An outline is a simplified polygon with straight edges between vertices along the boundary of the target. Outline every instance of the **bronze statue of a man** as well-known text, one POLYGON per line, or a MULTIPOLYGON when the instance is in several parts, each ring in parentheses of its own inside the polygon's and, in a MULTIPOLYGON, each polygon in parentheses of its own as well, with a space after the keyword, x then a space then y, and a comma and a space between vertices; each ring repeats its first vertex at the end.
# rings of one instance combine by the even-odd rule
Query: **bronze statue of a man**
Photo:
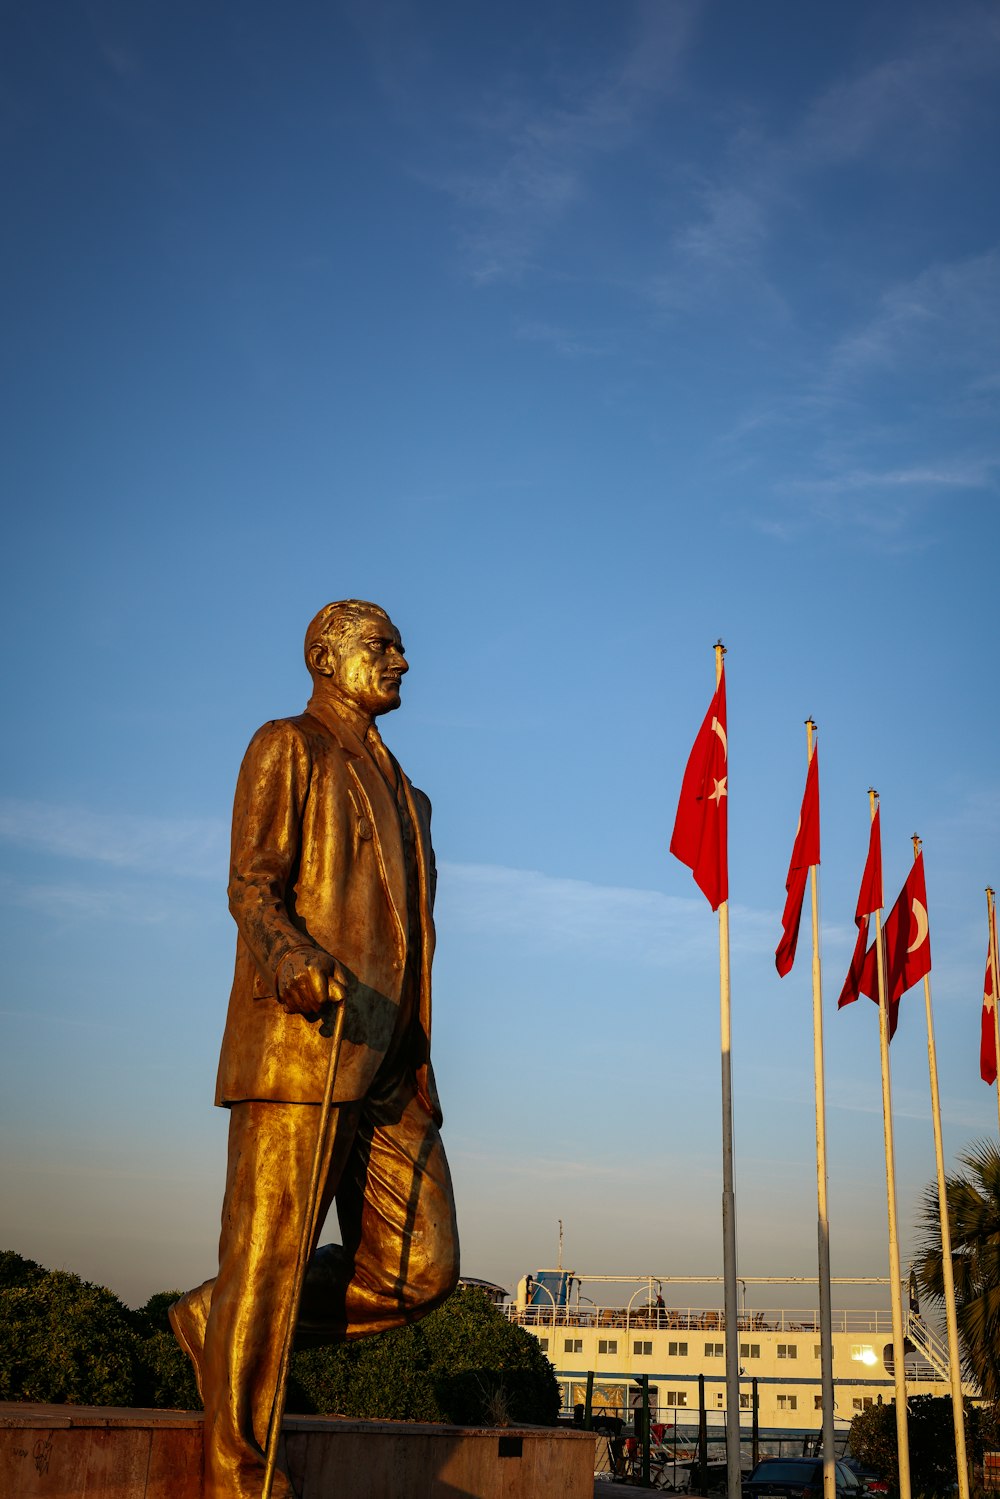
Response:
MULTIPOLYGON (((173 1331, 194 1365, 205 1407, 205 1499, 259 1499, 265 1449, 307 1200, 331 1044, 325 1022, 334 1005, 345 1005, 342 1047, 321 1176, 321 1195, 296 1332, 298 1348, 351 1339, 412 1322, 443 1302, 458 1281, 458 1243, 451 1180, 439 1133, 441 1115, 429 1057, 435 868, 430 839, 430 806, 386 748, 373 721, 399 706, 401 680, 408 667, 399 633, 382 608, 351 599, 326 605, 308 626, 304 651, 314 690, 303 715, 269 722, 253 737, 240 770, 234 806, 229 902, 238 930, 235 974, 220 1060, 216 1103, 230 1109, 229 1153, 217 1275, 171 1307, 173 1331), (316 1248, 324 1216, 335 1201, 343 1244, 316 1248)), ((293 1491, 280 1471, 272 1491, 280 1499, 293 1491)))

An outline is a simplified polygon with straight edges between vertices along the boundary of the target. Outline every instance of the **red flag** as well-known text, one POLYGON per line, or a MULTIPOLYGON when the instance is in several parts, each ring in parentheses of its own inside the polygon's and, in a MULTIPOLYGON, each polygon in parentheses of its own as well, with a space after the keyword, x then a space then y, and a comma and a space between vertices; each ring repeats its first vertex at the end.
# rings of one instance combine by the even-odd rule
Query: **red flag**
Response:
POLYGON ((786 900, 782 918, 783 934, 775 954, 776 967, 779 976, 784 976, 791 970, 795 955, 805 889, 809 868, 820 863, 820 834, 818 756, 818 748, 809 760, 804 795, 786 883, 786 900))
POLYGON ((991 1085, 996 1081, 997 1071, 996 1038, 994 1015, 994 1003, 991 959, 988 952, 984 987, 981 1023, 980 1065, 982 1080, 991 1085))
MULTIPOLYGON (((931 960, 923 857, 921 852, 915 859, 898 898, 883 925, 886 988, 890 1040, 896 1031, 899 1001, 905 992, 931 971, 931 960)), ((877 961, 874 942, 866 955, 859 990, 878 1002, 877 961)))
POLYGON ((725 678, 723 669, 716 691, 695 741, 685 770, 670 847, 671 853, 691 868, 695 881, 715 910, 728 896, 727 821, 727 742, 725 678))
POLYGON ((871 823, 869 849, 858 897, 855 919, 858 930, 856 944, 849 971, 838 1001, 838 1009, 856 1001, 861 992, 860 983, 864 967, 868 936, 870 915, 882 906, 883 894, 880 828, 880 808, 876 808, 875 816, 871 823))

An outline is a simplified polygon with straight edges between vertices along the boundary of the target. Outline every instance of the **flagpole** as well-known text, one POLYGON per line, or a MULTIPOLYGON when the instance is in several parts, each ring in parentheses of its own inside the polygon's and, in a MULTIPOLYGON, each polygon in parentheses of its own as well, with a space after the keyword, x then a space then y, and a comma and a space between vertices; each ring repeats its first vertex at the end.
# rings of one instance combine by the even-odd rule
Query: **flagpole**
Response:
MULTIPOLYGON (((970 1499, 968 1460, 966 1450, 964 1413, 952 1255, 943 1146, 936 1050, 929 975, 925 973, 923 978, 927 1032, 927 1045, 938 1193, 950 1382, 955 1440, 959 1499, 970 1499)), ((912 840, 915 862, 920 853, 922 841, 915 833, 912 840)))
MULTIPOLYGON (((822 1410, 824 1499, 836 1499, 836 1475, 834 1445, 834 1395, 832 1349, 832 1312, 830 1266, 830 1248, 827 1191, 826 1131, 821 969, 817 867, 814 863, 810 868, 812 932, 812 978, 818 1225, 818 1253, 822 1410)), ((816 725, 810 718, 806 721, 807 741, 807 763, 811 763, 814 754, 813 737, 816 725)))
POLYGON ((995 1080, 997 1095, 998 1119, 998 1128, 1000 1128, 1000 1002, 1000 988, 998 988, 998 974, 1000 974, 1000 962, 998 956, 995 893, 991 887, 986 888, 988 914, 989 950, 992 985, 995 1056, 997 1063, 997 1076, 995 1080))
MULTIPOLYGON (((723 1182, 722 1214, 723 1222, 724 1296, 726 1368, 726 1438, 728 1499, 741 1499, 742 1489, 740 1449, 739 1343, 734 1172, 734 1144, 731 1060, 731 1007, 728 898, 719 904, 721 1073, 722 1089, 723 1182)), ((721 681, 725 648, 720 639, 715 646, 716 690, 721 681)))
MULTIPOLYGON (((881 908, 875 911, 876 933, 875 940, 879 998, 879 1029, 888 1216, 889 1264, 894 1357, 895 1411, 898 1457, 899 1499, 911 1499, 911 1491, 904 1359, 905 1355, 900 1261, 898 1239, 889 1047, 888 1012, 884 945, 882 935, 881 908)), ((878 802, 878 792, 869 788, 870 818, 874 823, 878 802)))

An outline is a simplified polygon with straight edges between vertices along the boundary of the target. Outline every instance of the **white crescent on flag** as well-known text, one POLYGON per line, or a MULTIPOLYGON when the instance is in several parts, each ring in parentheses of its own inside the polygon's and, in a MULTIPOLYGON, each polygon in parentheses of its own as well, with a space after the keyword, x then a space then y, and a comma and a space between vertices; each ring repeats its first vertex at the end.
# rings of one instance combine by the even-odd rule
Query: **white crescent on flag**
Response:
POLYGON ((913 898, 911 905, 911 931, 916 930, 916 935, 906 951, 913 954, 926 940, 928 933, 928 920, 925 908, 918 899, 913 898))
POLYGON ((712 731, 718 735, 722 744, 725 758, 728 759, 728 751, 727 738, 725 730, 717 718, 713 715, 712 726, 712 731))

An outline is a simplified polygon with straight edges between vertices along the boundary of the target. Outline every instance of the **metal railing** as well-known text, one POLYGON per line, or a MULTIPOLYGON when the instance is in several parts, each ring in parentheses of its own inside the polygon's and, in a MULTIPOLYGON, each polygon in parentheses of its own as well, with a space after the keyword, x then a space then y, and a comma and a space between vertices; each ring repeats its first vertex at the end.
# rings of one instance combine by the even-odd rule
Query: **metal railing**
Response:
POLYGON ((930 1372, 926 1377, 921 1373, 920 1377, 939 1378, 945 1381, 949 1380, 949 1362, 947 1346, 934 1330, 926 1325, 916 1313, 911 1312, 908 1316, 906 1334, 919 1356, 930 1372))
MULTIPOLYGON (((725 1333, 725 1314, 718 1309, 638 1307, 559 1306, 553 1301, 551 1305, 506 1306, 503 1310, 510 1321, 524 1326, 544 1328, 570 1327, 584 1329, 646 1329, 692 1333, 709 1332, 725 1333)), ((737 1332, 749 1335, 766 1332, 820 1334, 819 1311, 811 1309, 769 1309, 742 1313, 737 1320, 737 1332)), ((892 1322, 889 1310, 839 1310, 833 1313, 832 1330, 836 1333, 866 1333, 892 1335, 892 1322)))

